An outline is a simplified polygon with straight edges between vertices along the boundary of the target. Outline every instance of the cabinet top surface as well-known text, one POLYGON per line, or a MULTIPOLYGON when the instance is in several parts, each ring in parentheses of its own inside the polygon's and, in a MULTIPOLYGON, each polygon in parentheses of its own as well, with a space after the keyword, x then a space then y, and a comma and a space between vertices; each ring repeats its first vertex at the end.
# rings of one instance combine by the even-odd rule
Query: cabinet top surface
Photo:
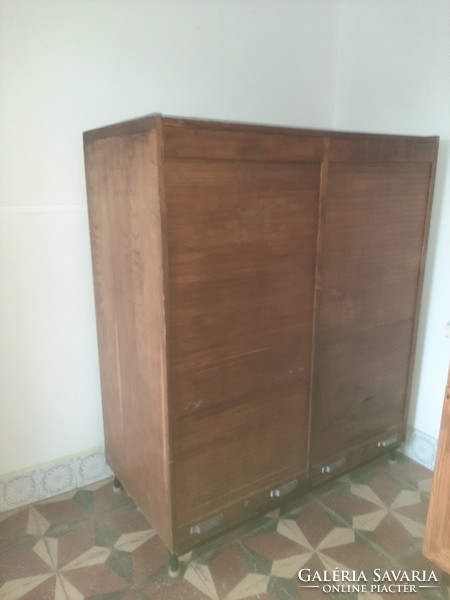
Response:
POLYGON ((351 132, 290 127, 285 126, 212 120, 205 120, 193 118, 185 118, 161 115, 157 113, 97 128, 84 132, 83 136, 85 144, 98 139, 140 133, 159 127, 175 129, 179 128, 197 130, 211 130, 260 133, 284 135, 299 135, 327 137, 335 138, 352 136, 356 137, 367 136, 385 138, 403 138, 411 140, 418 140, 432 142, 437 146, 440 136, 419 136, 362 132, 351 132))

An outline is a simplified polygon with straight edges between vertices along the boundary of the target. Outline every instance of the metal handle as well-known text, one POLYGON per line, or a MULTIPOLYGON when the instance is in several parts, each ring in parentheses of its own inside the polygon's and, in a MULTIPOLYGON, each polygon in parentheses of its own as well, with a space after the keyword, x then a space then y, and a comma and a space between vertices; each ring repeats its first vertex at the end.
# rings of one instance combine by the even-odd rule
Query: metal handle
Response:
POLYGON ((221 514, 216 515, 197 524, 193 525, 190 529, 190 534, 195 534, 199 535, 219 525, 221 521, 222 521, 224 517, 223 513, 219 513, 221 514))
POLYGON ((382 440, 378 441, 378 447, 381 448, 386 448, 398 442, 398 434, 394 434, 382 440))
POLYGON ((345 465, 345 458, 343 457, 338 460, 334 462, 324 466, 321 469, 321 473, 324 474, 330 474, 337 470, 341 468, 345 465))
POLYGON ((275 498, 281 497, 282 496, 296 489, 298 482, 297 480, 292 480, 270 491, 270 497, 275 498))

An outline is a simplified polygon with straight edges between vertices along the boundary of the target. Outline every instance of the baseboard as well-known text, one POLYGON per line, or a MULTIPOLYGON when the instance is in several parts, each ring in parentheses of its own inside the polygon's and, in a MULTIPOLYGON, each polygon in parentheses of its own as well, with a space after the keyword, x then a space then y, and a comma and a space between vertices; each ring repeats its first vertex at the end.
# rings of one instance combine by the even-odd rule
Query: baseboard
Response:
POLYGON ((39 465, 21 471, 0 476, 0 512, 8 511, 22 506, 49 498, 105 479, 112 475, 111 471, 106 463, 104 448, 98 448, 39 465))
MULTIPOLYGON (((50 498, 105 479, 111 476, 112 472, 106 464, 104 447, 92 450, 40 465, 18 472, 5 475, 0 477, 0 512, 8 511, 32 503, 50 498)), ((433 471, 436 456, 437 440, 409 426, 406 439, 401 449, 405 455, 433 471)))

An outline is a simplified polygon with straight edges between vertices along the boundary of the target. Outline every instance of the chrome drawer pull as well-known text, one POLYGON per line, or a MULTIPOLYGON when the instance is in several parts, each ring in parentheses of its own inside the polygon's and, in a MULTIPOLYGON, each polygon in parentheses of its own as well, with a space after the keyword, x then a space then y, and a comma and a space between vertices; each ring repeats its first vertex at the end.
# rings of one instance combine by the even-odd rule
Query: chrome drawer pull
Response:
POLYGON ((270 497, 273 498, 277 498, 282 496, 296 489, 298 482, 297 480, 292 480, 270 491, 270 497))
POLYGON ((219 525, 224 517, 223 513, 219 513, 221 514, 216 515, 197 524, 193 525, 190 529, 190 534, 201 534, 219 525))
POLYGON ((398 434, 394 434, 382 440, 378 441, 378 447, 381 448, 386 448, 394 444, 398 441, 398 434))
POLYGON ((330 474, 337 470, 341 468, 345 465, 345 458, 343 457, 338 460, 328 465, 322 467, 321 472, 323 474, 330 474))

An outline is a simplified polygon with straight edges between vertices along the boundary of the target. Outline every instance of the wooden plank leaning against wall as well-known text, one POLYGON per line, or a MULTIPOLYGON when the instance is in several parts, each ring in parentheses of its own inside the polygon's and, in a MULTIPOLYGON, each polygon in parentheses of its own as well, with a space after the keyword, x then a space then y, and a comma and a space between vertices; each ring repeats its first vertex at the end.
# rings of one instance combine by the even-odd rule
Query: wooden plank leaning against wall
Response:
POLYGON ((450 574, 450 367, 449 371, 441 423, 433 481, 424 539, 423 550, 424 555, 441 568, 450 574))

